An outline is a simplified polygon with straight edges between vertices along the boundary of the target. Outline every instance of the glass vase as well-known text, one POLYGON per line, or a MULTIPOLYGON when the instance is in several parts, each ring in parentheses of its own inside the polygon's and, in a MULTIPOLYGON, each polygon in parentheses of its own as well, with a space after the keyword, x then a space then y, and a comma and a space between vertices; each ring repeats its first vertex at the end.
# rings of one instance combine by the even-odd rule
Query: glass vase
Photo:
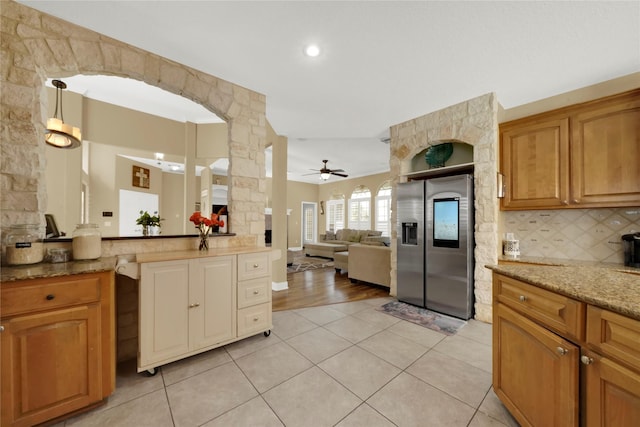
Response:
POLYGON ((199 250, 204 251, 209 249, 209 246, 208 241, 209 235, 207 234, 200 234, 199 245, 199 250))

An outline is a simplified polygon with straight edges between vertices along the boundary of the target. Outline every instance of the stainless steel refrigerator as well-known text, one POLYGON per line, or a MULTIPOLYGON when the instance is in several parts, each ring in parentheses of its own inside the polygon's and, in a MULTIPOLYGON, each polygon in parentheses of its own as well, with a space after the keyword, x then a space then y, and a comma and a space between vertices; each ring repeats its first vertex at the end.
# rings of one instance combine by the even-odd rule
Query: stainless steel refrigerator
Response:
POLYGON ((464 174, 398 184, 397 194, 398 230, 397 288, 398 300, 460 318, 469 320, 473 315, 474 234, 473 187, 473 175, 464 174))

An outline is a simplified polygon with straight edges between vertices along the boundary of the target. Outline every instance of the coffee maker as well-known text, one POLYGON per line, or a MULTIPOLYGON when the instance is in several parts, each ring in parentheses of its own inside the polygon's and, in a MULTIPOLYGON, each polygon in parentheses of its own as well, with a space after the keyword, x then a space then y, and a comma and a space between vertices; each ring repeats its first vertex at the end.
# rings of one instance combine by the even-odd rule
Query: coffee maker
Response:
POLYGON ((624 265, 632 267, 640 268, 640 232, 635 232, 637 233, 623 235, 622 238, 624 250, 624 265))

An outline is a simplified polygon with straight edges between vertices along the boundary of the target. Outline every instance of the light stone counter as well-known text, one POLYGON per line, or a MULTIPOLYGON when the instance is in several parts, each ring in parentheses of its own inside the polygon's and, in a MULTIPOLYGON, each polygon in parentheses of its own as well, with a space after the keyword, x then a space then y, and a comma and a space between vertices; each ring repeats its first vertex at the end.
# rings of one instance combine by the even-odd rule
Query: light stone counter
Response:
POLYGON ((506 263, 485 266, 495 272, 572 298, 640 320, 640 269, 611 264, 600 264, 576 261, 536 259, 534 258, 514 260, 505 258, 506 263))
POLYGON ((234 248, 213 248, 206 251, 193 250, 179 251, 156 252, 137 254, 136 257, 138 263, 154 262, 187 259, 212 257, 230 255, 234 255, 246 253, 273 252, 273 249, 269 247, 238 247, 234 248))

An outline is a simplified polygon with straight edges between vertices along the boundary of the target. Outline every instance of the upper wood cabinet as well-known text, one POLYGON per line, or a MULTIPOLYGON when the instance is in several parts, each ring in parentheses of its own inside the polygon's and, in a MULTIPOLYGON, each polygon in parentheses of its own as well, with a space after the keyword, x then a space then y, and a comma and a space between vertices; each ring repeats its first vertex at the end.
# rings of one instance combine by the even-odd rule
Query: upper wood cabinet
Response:
POLYGON ((582 205, 626 206, 640 204, 640 90, 630 94, 596 103, 572 115, 571 167, 572 195, 571 204, 582 205))
POLYGON ((505 175, 506 193, 500 206, 505 210, 635 206, 640 204, 640 89, 621 94, 505 123, 500 125, 501 149, 501 171, 505 175))

